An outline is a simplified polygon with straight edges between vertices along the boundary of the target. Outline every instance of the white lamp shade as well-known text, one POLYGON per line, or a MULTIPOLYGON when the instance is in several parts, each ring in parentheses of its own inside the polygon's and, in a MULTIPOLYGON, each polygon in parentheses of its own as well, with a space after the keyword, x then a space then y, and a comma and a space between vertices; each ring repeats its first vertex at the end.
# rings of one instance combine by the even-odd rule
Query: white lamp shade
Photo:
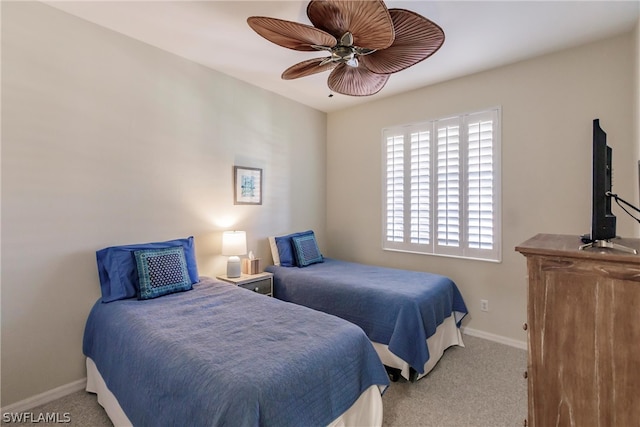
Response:
POLYGON ((246 234, 244 231, 224 231, 222 238, 222 255, 229 256, 235 256, 247 254, 246 234))

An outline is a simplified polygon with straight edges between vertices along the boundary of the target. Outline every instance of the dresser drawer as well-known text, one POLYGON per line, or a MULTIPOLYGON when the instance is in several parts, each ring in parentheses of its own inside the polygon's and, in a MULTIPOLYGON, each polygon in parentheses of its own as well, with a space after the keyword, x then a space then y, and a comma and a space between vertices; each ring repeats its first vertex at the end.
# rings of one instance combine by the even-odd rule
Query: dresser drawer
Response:
POLYGON ((267 295, 271 295, 272 289, 271 290, 272 284, 272 279, 270 278, 263 279, 244 284, 237 285, 242 288, 262 294, 267 295))

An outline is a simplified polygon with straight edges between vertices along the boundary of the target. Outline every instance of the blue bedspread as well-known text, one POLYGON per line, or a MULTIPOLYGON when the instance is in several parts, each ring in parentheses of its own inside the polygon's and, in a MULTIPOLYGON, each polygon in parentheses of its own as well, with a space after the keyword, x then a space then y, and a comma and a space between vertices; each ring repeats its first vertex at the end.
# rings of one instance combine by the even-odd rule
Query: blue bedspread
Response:
POLYGON ((388 377, 370 342, 360 328, 336 317, 253 293, 229 284, 204 278, 193 290, 144 301, 131 299, 95 304, 86 324, 83 346, 84 354, 92 359, 126 414, 135 426, 325 426, 349 408, 363 391, 372 385, 388 385, 388 377))
POLYGON ((458 326, 467 312, 465 303, 455 283, 447 277, 434 274, 373 266, 325 258, 324 262, 302 268, 292 267, 268 266, 266 270, 274 273, 274 297, 338 316, 361 327, 372 341, 388 345, 390 351, 405 361, 420 374, 424 373, 424 365, 430 358, 426 340, 447 317, 454 315, 458 326))

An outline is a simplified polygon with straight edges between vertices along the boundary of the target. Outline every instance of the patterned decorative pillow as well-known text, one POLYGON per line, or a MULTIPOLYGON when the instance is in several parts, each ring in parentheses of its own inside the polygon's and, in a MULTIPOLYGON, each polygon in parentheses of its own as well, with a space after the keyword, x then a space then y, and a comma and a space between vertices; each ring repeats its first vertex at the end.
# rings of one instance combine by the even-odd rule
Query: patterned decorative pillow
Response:
POLYGON ((274 239, 278 253, 278 264, 275 263, 275 256, 274 259, 274 264, 283 266, 284 267, 292 267, 297 265, 296 262, 295 250, 292 239, 299 236, 313 235, 315 233, 311 230, 294 233, 288 235, 275 237, 274 239))
POLYGON ((296 236, 292 238, 292 242, 298 267, 304 267, 315 263, 319 263, 323 262, 323 257, 320 252, 314 233, 300 236, 296 236))
POLYGON ((138 299, 149 299, 177 292, 191 290, 192 286, 188 271, 183 247, 174 247, 170 248, 141 250, 134 252, 138 271, 139 283, 138 299))

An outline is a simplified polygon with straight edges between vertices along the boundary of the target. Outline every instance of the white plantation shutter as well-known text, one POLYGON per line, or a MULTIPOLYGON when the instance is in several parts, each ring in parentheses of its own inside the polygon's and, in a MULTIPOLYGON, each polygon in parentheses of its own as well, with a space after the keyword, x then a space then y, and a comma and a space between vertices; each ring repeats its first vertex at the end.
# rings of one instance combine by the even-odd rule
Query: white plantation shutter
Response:
POLYGON ((383 168, 384 218, 384 249, 497 261, 501 258, 500 231, 500 156, 499 125, 500 109, 487 111, 432 121, 415 125, 383 130, 384 164, 383 168))
POLYGON ((430 217, 431 206, 430 167, 430 130, 414 131, 410 134, 411 142, 410 162, 411 166, 410 195, 410 242, 416 244, 430 244, 430 239, 431 233, 430 228, 431 224, 430 217))
POLYGON ((386 168, 386 240, 392 242, 400 242, 404 241, 404 139, 402 135, 392 135, 387 138, 386 148, 387 147, 386 155, 387 157, 386 168))
POLYGON ((494 163, 493 146, 494 142, 493 119, 485 113, 467 117, 468 125, 468 143, 467 192, 468 220, 467 225, 468 243, 470 248, 492 250, 494 246, 494 218, 495 214, 494 203, 494 163))
POLYGON ((436 161, 437 167, 437 242, 438 246, 460 247, 460 239, 461 235, 460 226, 461 206, 460 193, 461 179, 460 124, 458 118, 436 122, 436 126, 438 138, 437 143, 437 157, 436 161))

